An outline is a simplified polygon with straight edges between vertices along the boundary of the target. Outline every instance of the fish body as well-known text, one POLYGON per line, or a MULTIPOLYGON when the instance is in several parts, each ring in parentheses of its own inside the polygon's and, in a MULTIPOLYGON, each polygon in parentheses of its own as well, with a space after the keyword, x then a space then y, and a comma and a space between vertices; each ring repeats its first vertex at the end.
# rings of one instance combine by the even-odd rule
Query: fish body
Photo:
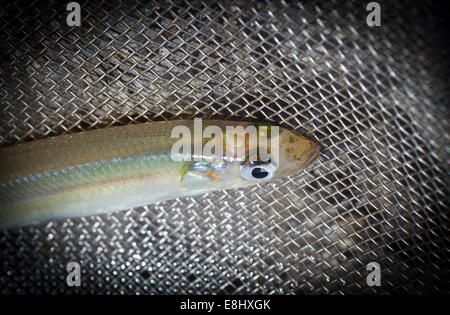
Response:
MULTIPOLYGON (((312 141, 283 129, 278 134, 279 158, 276 169, 269 167, 268 161, 253 161, 238 159, 230 159, 225 156, 197 156, 195 160, 174 160, 173 155, 173 146, 180 139, 173 136, 173 129, 178 126, 187 127, 193 136, 195 132, 194 121, 171 121, 115 127, 59 136, 20 144, 15 146, 0 149, 0 229, 24 226, 51 220, 107 213, 180 197, 191 196, 211 191, 243 187, 256 184, 263 181, 296 173, 316 159, 319 153, 317 145, 312 141)), ((225 132, 226 126, 251 126, 251 123, 207 120, 203 122, 201 131, 210 126, 217 126, 225 132)), ((215 142, 223 144, 227 152, 227 140, 224 136, 215 142)), ((239 137, 233 139, 231 147, 239 146, 239 137)), ((202 138, 202 145, 207 141, 202 138)))

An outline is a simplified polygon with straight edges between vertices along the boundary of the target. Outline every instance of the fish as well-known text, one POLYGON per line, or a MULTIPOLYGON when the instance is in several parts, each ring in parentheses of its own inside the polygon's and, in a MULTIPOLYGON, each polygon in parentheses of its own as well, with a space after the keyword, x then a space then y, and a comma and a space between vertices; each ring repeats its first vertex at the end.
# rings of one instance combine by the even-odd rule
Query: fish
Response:
POLYGON ((210 126, 218 127, 223 134, 196 139, 196 120, 173 120, 112 127, 56 136, 22 143, 0 149, 0 230, 10 229, 63 219, 104 214, 183 197, 193 196, 219 190, 234 189, 250 186, 292 175, 305 168, 318 158, 320 152, 318 144, 303 136, 283 128, 276 133, 270 131, 279 128, 272 125, 243 122, 208 120, 201 121, 200 135, 210 126), (173 134, 174 128, 181 126, 191 134, 185 138, 193 142, 186 148, 190 149, 197 144, 205 145, 209 141, 225 151, 221 154, 208 153, 204 150, 195 156, 191 153, 190 158, 175 158, 174 147, 181 139, 173 134), (255 128, 257 135, 266 135, 270 140, 265 148, 269 154, 264 159, 258 155, 262 145, 259 141, 251 144, 246 135, 234 135, 230 138, 226 131, 230 127, 255 128), (275 138, 277 145, 277 160, 271 160, 276 147, 270 145, 275 138), (238 151, 240 146, 244 155, 240 157, 228 153, 238 151))

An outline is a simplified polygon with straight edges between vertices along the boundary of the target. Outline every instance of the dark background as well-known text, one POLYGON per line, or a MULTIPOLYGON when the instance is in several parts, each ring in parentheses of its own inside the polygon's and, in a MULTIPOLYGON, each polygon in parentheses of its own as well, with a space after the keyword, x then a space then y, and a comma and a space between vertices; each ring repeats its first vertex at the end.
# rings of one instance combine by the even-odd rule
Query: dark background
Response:
POLYGON ((1 1, 0 10, 0 142, 2 147, 64 133, 158 120, 204 118, 276 122, 292 130, 298 130, 321 145, 322 156, 311 168, 285 179, 252 188, 218 192, 194 198, 184 198, 103 216, 74 219, 0 232, 0 292, 4 294, 63 294, 80 293, 103 294, 155 294, 394 293, 448 293, 448 234, 449 115, 447 7, 436 1, 381 1, 382 26, 371 28, 366 25, 366 2, 197 1, 96 1, 82 2, 82 27, 67 27, 65 3, 57 2, 1 1), (375 261, 382 267, 382 287, 373 289, 366 285, 366 263, 375 261), (82 265, 82 287, 67 287, 65 265, 74 260, 82 265))

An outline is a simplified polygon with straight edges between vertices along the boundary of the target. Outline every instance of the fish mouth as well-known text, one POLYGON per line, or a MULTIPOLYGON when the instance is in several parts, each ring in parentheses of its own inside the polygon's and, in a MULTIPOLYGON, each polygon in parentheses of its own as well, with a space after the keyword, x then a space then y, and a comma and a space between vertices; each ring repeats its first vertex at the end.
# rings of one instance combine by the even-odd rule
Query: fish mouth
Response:
POLYGON ((316 148, 314 153, 306 160, 305 165, 304 167, 308 167, 311 164, 319 157, 321 152, 320 151, 319 147, 316 144, 316 148))

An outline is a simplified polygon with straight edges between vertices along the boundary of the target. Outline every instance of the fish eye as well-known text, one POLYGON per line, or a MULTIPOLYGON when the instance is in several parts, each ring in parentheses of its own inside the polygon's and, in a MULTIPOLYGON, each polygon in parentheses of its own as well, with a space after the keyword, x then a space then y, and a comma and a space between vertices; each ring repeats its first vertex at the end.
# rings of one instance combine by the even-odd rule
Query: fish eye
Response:
POLYGON ((264 168, 258 167, 256 167, 252 169, 251 174, 254 178, 261 179, 263 179, 269 176, 269 175, 268 171, 264 168))
POLYGON ((276 170, 274 165, 269 163, 252 162, 241 165, 241 176, 248 180, 253 181, 266 181, 274 176, 276 170))

